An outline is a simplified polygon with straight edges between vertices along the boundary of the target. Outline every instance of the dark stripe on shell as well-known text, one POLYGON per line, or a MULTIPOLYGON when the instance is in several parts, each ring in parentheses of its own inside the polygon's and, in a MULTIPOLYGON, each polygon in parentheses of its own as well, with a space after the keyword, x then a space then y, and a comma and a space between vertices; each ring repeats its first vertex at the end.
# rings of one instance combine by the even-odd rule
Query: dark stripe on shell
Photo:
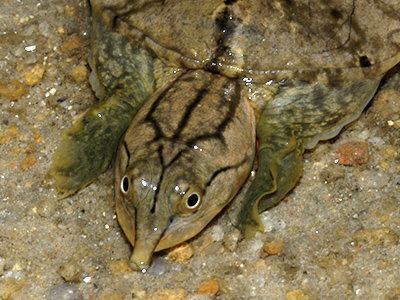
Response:
MULTIPOLYGON (((172 138, 174 139, 178 139, 179 138, 182 131, 188 123, 192 114, 194 110, 203 99, 204 97, 208 92, 209 91, 207 87, 204 87, 198 91, 196 96, 194 100, 186 108, 184 115, 180 121, 176 130, 172 138)), ((208 81, 207 84, 205 85, 208 85, 208 81)))
POLYGON ((178 81, 184 74, 182 74, 176 78, 163 92, 158 95, 157 99, 153 102, 151 107, 149 111, 144 119, 144 123, 149 123, 153 129, 155 133, 155 137, 154 137, 153 141, 157 140, 165 136, 162 130, 157 121, 153 116, 153 114, 156 110, 167 93, 174 87, 174 83, 178 81))
POLYGON ((209 180, 208 181, 207 180, 206 187, 210 186, 216 177, 221 174, 227 171, 232 169, 236 169, 238 168, 247 162, 249 158, 247 156, 246 158, 242 160, 242 161, 238 163, 233 165, 220 168, 215 171, 214 172, 211 176, 209 180))
MULTIPOLYGON (((202 140, 213 139, 218 139, 224 144, 226 144, 223 134, 223 132, 232 120, 236 113, 236 111, 240 103, 241 88, 240 84, 236 81, 234 81, 234 92, 231 98, 231 101, 228 101, 229 109, 226 115, 215 131, 211 133, 202 134, 187 141, 187 145, 192 148, 198 142, 202 140)), ((223 95, 220 97, 221 101, 225 101, 226 97, 225 92, 228 87, 226 85, 222 90, 223 95)), ((230 81, 228 84, 232 82, 230 81)), ((226 102, 222 104, 226 104, 226 102)))

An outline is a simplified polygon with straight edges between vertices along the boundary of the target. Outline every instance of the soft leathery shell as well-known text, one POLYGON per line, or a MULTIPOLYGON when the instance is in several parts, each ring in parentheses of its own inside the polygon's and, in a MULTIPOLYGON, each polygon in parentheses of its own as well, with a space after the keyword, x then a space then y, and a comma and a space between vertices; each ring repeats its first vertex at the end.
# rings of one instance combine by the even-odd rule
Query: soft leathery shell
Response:
POLYGON ((124 0, 97 0, 95 4, 102 8, 102 15, 106 11, 113 16, 113 23, 117 30, 131 36, 165 60, 191 68, 205 68, 230 76, 248 76, 255 79, 286 79, 294 76, 298 79, 324 79, 331 80, 355 79, 378 76, 385 72, 400 60, 400 0, 332 0, 328 1, 312 0, 242 0, 203 0, 130 1, 124 0))

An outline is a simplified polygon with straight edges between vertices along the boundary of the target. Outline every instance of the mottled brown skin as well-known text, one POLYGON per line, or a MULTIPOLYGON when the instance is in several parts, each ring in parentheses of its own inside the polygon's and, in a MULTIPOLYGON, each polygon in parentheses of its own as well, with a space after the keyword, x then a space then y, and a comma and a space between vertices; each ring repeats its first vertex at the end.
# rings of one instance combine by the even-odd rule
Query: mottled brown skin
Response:
POLYGON ((115 196, 118 219, 133 248, 131 263, 133 269, 145 271, 151 263, 152 252, 171 247, 196 235, 233 199, 249 177, 252 168, 257 171, 246 194, 246 201, 239 218, 242 229, 246 234, 259 227, 258 213, 278 203, 295 185, 301 176, 303 150, 313 148, 318 141, 335 137, 344 126, 358 117, 375 92, 384 73, 400 61, 400 3, 396 1, 351 0, 317 1, 273 1, 209 0, 200 2, 185 0, 156 1, 144 0, 92 0, 93 21, 91 66, 93 70, 90 81, 98 97, 105 100, 82 116, 65 135, 53 164, 52 171, 60 191, 70 194, 89 183, 107 168, 119 143, 115 168, 115 196))

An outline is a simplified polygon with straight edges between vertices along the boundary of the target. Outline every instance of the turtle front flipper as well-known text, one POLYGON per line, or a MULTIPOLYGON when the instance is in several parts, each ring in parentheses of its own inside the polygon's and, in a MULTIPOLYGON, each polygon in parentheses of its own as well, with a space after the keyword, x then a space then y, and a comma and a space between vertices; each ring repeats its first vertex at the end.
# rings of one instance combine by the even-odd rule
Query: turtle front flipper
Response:
POLYGON ((92 69, 91 82, 96 94, 104 100, 83 114, 63 136, 60 144, 53 158, 53 162, 49 174, 54 178, 57 190, 66 196, 74 193, 91 182, 100 174, 106 170, 115 154, 120 139, 128 127, 132 118, 154 90, 154 59, 144 50, 132 47, 127 39, 117 33, 112 32, 108 25, 99 20, 94 16, 93 22, 91 64, 92 69))
POLYGON ((50 171, 50 175, 54 178, 57 190, 66 196, 72 194, 89 183, 100 174, 106 170, 116 151, 120 138, 127 128, 134 113, 135 109, 127 103, 122 101, 115 95, 106 101, 89 110, 74 123, 72 127, 65 132, 54 156, 50 171))
POLYGON ((325 140, 336 136, 344 126, 359 117, 359 116, 374 94, 380 82, 380 78, 355 82, 340 86, 327 85, 320 83, 307 84, 301 83, 281 87, 275 96, 264 107, 257 125, 257 135, 259 142, 258 160, 256 175, 245 196, 245 203, 239 216, 239 222, 246 236, 257 230, 263 229, 258 214, 278 203, 296 184, 302 173, 302 155, 305 149, 312 149, 319 140, 325 140))
POLYGON ((257 169, 256 175, 247 192, 244 206, 239 216, 239 223, 246 236, 250 236, 257 230, 262 230, 263 228, 259 218, 259 212, 267 209, 277 204, 295 185, 299 179, 302 173, 303 159, 302 160, 303 147, 296 138, 290 127, 276 126, 268 123, 266 118, 262 118, 257 125, 257 135, 259 143, 257 169))

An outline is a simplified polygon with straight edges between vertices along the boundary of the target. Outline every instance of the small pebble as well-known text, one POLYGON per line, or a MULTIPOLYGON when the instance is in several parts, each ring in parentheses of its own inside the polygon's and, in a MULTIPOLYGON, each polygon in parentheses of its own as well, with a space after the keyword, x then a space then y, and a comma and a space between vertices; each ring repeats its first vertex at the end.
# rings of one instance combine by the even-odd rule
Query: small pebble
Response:
POLYGON ((132 273, 132 269, 130 268, 129 263, 127 260, 118 260, 114 261, 111 261, 109 265, 109 267, 113 276, 117 276, 118 275, 132 273))
POLYGON ((293 291, 289 291, 286 295, 286 300, 306 300, 310 299, 309 297, 300 290, 291 290, 293 291))
POLYGON ((389 183, 390 177, 386 174, 382 172, 378 172, 374 170, 365 170, 359 174, 358 179, 360 186, 364 188, 365 189, 380 189, 384 187, 389 183))
POLYGON ((184 300, 188 294, 186 290, 179 288, 177 289, 161 289, 152 294, 148 299, 157 300, 184 300))
POLYGON ((167 257, 169 260, 174 261, 180 263, 186 262, 192 257, 194 253, 193 248, 190 244, 186 243, 183 243, 173 248, 168 252, 167 257))
POLYGON ((23 96, 27 94, 27 90, 24 84, 23 85, 20 81, 14 80, 10 82, 1 82, 0 80, 0 96, 2 96, 12 101, 16 101, 23 96))
POLYGON ((223 241, 223 244, 225 248, 232 252, 236 250, 238 243, 241 237, 241 231, 235 228, 230 233, 226 235, 223 241))
POLYGON ((199 294, 214 296, 218 295, 218 294, 220 290, 220 286, 219 281, 215 279, 210 279, 212 280, 205 281, 201 283, 198 287, 197 292, 199 294))
POLYGON ((107 293, 102 295, 98 298, 95 299, 97 300, 122 300, 126 299, 124 294, 120 293, 107 293))
POLYGON ((62 44, 61 48, 64 53, 70 54, 75 50, 80 49, 82 46, 82 41, 81 37, 77 34, 73 34, 65 39, 64 43, 62 44))
POLYGON ((28 71, 26 71, 23 75, 25 83, 30 86, 33 86, 37 84, 42 80, 45 70, 41 65, 35 65, 33 68, 28 71))
POLYGON ((45 21, 44 21, 40 23, 38 27, 40 34, 44 36, 45 37, 49 37, 50 35, 50 25, 45 21))
POLYGON ((222 240, 224 236, 224 232, 222 226, 218 225, 216 225, 212 227, 211 231, 211 235, 213 239, 214 242, 218 242, 222 240))
POLYGON ((13 140, 19 138, 20 134, 20 132, 17 126, 13 125, 11 125, 1 132, 0 133, 0 145, 3 144, 7 144, 13 140))
POLYGON ((346 165, 348 166, 364 164, 368 162, 369 158, 368 142, 363 140, 361 141, 353 141, 343 144, 336 149, 336 152, 338 156, 338 163, 341 165, 346 165))
POLYGON ((248 252, 249 251, 251 253, 258 253, 263 246, 263 242, 260 238, 260 234, 256 233, 256 235, 253 239, 253 240, 249 242, 248 252))
POLYGON ((214 243, 214 240, 211 234, 204 234, 200 239, 201 243, 200 250, 202 251, 204 250, 214 243))
POLYGON ((332 183, 337 181, 345 177, 345 172, 343 168, 337 165, 333 165, 325 168, 320 172, 319 176, 321 180, 325 183, 332 183))
POLYGON ((62 35, 65 34, 65 28, 61 26, 59 26, 56 30, 58 34, 62 35))
MULTIPOLYGON (((382 157, 382 160, 380 160, 379 164, 381 168, 385 171, 387 171, 394 166, 392 162, 397 159, 400 155, 400 152, 396 146, 392 145, 388 145, 388 146, 383 147, 379 152, 382 157)), ((398 167, 400 171, 400 164, 398 167)))
POLYGON ((21 161, 20 165, 20 169, 23 171, 26 171, 32 167, 32 166, 36 164, 37 160, 37 159, 34 154, 29 154, 21 161))
POLYGON ((78 65, 71 70, 70 75, 73 80, 78 83, 81 83, 86 81, 88 77, 88 71, 85 65, 78 65))
POLYGON ((72 282, 77 283, 81 281, 82 273, 82 268, 76 262, 71 260, 64 264, 59 268, 57 273, 67 282, 72 282))
POLYGON ((32 137, 35 143, 41 145, 39 144, 43 144, 43 138, 39 131, 33 130, 32 135, 32 137))
POLYGON ((75 7, 74 7, 70 5, 65 5, 64 10, 64 12, 67 16, 72 17, 76 14, 76 10, 75 7))
POLYGON ((268 242, 263 245, 260 255, 262 258, 273 255, 282 255, 284 250, 284 242, 282 241, 271 241, 273 242, 268 242))
POLYGON ((389 146, 385 146, 380 152, 380 153, 385 159, 394 160, 395 158, 400 156, 400 149, 397 147, 393 145, 387 145, 389 146))
POLYGON ((24 49, 28 52, 32 52, 36 50, 36 45, 29 45, 31 46, 26 46, 24 49))
POLYGON ((18 295, 18 291, 20 291, 25 284, 23 281, 21 281, 13 279, 8 279, 4 280, 0 280, 0 299, 7 299, 5 300, 12 299, 19 299, 17 293, 18 295))
POLYGON ((168 262, 164 257, 155 256, 152 261, 152 264, 150 268, 149 269, 148 268, 146 273, 153 276, 160 276, 171 270, 171 266, 168 262))
POLYGON ((49 218, 54 215, 55 212, 57 208, 57 201, 55 201, 52 199, 43 199, 42 198, 36 207, 36 211, 38 215, 45 218, 49 218))
POLYGON ((263 226, 264 228, 264 232, 270 232, 283 229, 286 227, 286 223, 282 220, 278 218, 275 216, 273 216, 271 212, 267 210, 260 214, 260 218, 263 226))
POLYGON ((376 112, 380 116, 384 119, 390 119, 399 115, 400 111, 400 108, 398 104, 398 100, 400 97, 400 91, 392 89, 384 89, 379 92, 377 96, 374 100, 372 106, 372 111, 376 112))
POLYGON ((396 300, 400 299, 400 287, 397 287, 392 289, 389 291, 390 292, 386 294, 384 298, 386 300, 396 300))
POLYGON ((399 236, 391 229, 387 227, 383 227, 381 228, 363 229, 356 232, 354 238, 356 242, 366 244, 370 246, 382 246, 397 245, 399 242, 399 236))
POLYGON ((92 279, 90 276, 87 276, 83 278, 83 282, 88 283, 90 283, 92 279))
POLYGON ((51 287, 47 295, 47 299, 68 300, 83 300, 83 296, 79 290, 76 286, 65 283, 51 287))
POLYGON ((131 292, 133 299, 146 299, 147 297, 147 292, 145 290, 137 289, 133 289, 131 292))

